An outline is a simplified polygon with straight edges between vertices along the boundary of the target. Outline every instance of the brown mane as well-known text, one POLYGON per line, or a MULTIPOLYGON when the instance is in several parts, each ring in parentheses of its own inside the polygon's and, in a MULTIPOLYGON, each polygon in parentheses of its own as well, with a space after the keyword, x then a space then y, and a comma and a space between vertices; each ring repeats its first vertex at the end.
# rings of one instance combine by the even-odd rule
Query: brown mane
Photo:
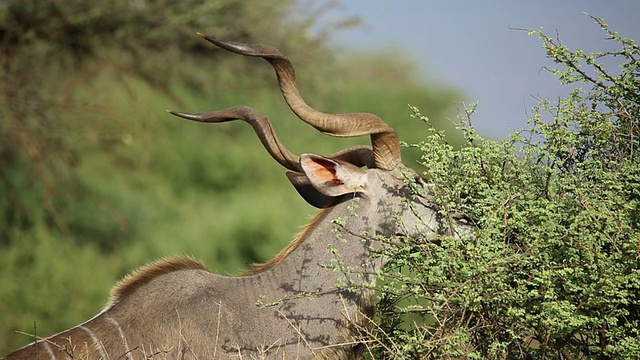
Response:
MULTIPOLYGON (((131 273, 124 278, 112 288, 107 307, 112 306, 117 303, 123 298, 141 286, 147 283, 151 280, 159 276, 176 271, 187 270, 199 270, 210 271, 202 262, 190 256, 180 256, 178 257, 169 257, 161 259, 145 265, 131 273)), ((307 224, 303 228, 288 245, 279 252, 275 257, 268 261, 263 263, 255 263, 249 268, 242 272, 240 276, 250 276, 267 270, 283 262, 304 240, 308 232, 328 214, 329 207, 318 214, 307 224)))
POLYGON ((180 256, 178 257, 169 257, 161 259, 145 265, 128 275, 113 287, 110 296, 107 307, 112 306, 117 303, 123 298, 141 286, 147 283, 153 279, 159 276, 176 271, 187 270, 202 270, 209 271, 207 267, 202 263, 194 258, 189 256, 180 256))
POLYGON ((303 228, 289 244, 278 253, 275 257, 268 261, 263 263, 255 263, 251 265, 251 267, 242 272, 240 276, 248 276, 257 274, 275 266, 283 262, 304 240, 308 232, 319 222, 326 216, 331 208, 327 208, 319 213, 307 224, 303 228))

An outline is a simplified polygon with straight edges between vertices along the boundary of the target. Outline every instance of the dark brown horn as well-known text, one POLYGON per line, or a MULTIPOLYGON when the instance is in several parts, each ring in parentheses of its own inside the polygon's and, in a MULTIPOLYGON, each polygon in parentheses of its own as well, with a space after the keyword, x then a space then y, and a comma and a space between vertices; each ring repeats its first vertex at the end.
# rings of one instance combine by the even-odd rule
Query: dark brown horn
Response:
POLYGON ((296 85, 294 68, 289 60, 276 49, 271 46, 246 44, 228 41, 221 41, 199 34, 204 39, 226 50, 242 55, 262 58, 269 62, 275 70, 281 91, 287 103, 291 109, 299 118, 325 134, 338 137, 351 137, 367 135, 371 135, 372 149, 376 166, 385 169, 392 169, 401 162, 399 141, 396 132, 377 116, 369 113, 328 114, 318 111, 309 106, 300 95, 296 85))
MULTIPOLYGON (((265 148, 275 160, 287 169, 298 173, 302 171, 299 162, 299 156, 293 153, 286 148, 277 137, 276 133, 267 117, 246 106, 240 106, 207 113, 200 113, 198 114, 167 110, 170 114, 194 121, 210 123, 219 123, 237 120, 242 120, 250 124, 254 129, 265 148)), ((375 162, 371 148, 367 146, 357 146, 334 153, 328 157, 349 162, 359 167, 366 166, 370 168, 375 167, 375 162)))
POLYGON ((217 123, 239 120, 243 120, 249 123, 254 129, 265 148, 276 161, 289 170, 297 172, 301 172, 299 161, 299 157, 287 149, 279 140, 270 122, 267 117, 246 106, 239 106, 208 113, 196 114, 167 110, 169 113, 186 119, 200 122, 217 123))

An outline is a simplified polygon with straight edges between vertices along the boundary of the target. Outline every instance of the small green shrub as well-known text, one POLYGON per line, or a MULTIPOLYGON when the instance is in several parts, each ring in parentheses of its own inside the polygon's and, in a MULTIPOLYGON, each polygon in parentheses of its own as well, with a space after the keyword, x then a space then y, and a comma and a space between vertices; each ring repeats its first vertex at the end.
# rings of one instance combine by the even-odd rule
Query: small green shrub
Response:
MULTIPOLYGON (((512 135, 508 141, 489 141, 477 135, 468 120, 474 110, 473 106, 462 116, 460 128, 465 134, 467 145, 457 151, 445 141, 441 133, 435 130, 418 146, 423 152, 424 175, 434 186, 433 194, 444 216, 461 213, 478 227, 475 238, 405 239, 388 248, 384 254, 389 260, 382 276, 385 281, 378 298, 379 326, 370 352, 375 358, 396 359, 632 359, 640 357, 640 147, 640 49, 636 43, 611 32, 603 20, 594 18, 608 37, 619 44, 618 50, 591 54, 569 50, 559 39, 546 36, 540 31, 530 32, 539 36, 547 53, 559 66, 553 71, 563 83, 576 86, 567 98, 554 103, 544 100, 535 108, 528 128, 512 135), (617 72, 608 71, 605 63, 612 58, 620 65, 617 72), (545 121, 546 114, 553 114, 553 120, 545 121)), ((427 120, 416 111, 416 118, 427 120)))

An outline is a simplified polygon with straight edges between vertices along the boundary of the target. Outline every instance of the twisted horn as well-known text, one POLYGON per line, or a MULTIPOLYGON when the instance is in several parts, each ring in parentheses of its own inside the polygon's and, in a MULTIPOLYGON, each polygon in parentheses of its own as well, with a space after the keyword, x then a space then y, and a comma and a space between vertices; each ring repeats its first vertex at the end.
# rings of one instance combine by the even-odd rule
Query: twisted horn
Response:
MULTIPOLYGON (((297 173, 302 172, 299 162, 299 157, 287 149, 280 141, 267 117, 246 106, 240 106, 212 112, 196 114, 169 110, 166 110, 173 115, 194 121, 209 123, 219 123, 237 120, 243 120, 251 125, 265 148, 274 159, 284 167, 297 173)), ((358 146, 340 151, 330 156, 332 158, 349 162, 359 167, 364 166, 371 167, 375 167, 375 164, 371 148, 364 146, 358 146)))
POLYGON ((381 119, 375 115, 367 113, 327 114, 314 109, 307 104, 301 96, 297 88, 294 69, 290 61, 276 49, 270 46, 246 44, 228 41, 220 41, 204 35, 198 34, 206 40, 228 51, 247 56, 260 57, 269 62, 275 70, 281 91, 289 107, 299 118, 323 133, 338 137, 350 137, 370 135, 371 139, 373 155, 376 167, 386 169, 393 169, 401 162, 399 141, 396 132, 381 119))
POLYGON ((299 162, 299 157, 287 149, 278 138, 270 122, 267 117, 246 106, 239 106, 207 113, 196 114, 167 110, 171 114, 190 120, 209 123, 219 123, 237 120, 243 120, 250 124, 254 129, 260 140, 265 148, 274 159, 283 166, 291 171, 302 172, 299 162))

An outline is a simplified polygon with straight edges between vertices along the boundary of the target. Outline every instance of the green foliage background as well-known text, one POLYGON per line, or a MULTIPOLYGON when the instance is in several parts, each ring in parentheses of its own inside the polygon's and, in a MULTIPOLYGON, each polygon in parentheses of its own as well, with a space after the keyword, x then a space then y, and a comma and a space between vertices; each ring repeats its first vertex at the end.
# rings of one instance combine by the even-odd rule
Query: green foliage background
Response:
MULTIPOLYGON (((423 136, 409 116, 408 102, 421 108, 443 130, 459 96, 453 90, 421 83, 410 60, 397 53, 361 54, 336 52, 325 44, 332 32, 357 23, 351 18, 311 31, 331 2, 309 9, 294 1, 233 0, 165 1, 7 0, 0 9, 0 355, 29 342, 31 338, 15 331, 48 335, 88 319, 102 308, 111 286, 126 273, 159 257, 187 253, 202 259, 213 269, 222 273, 236 273, 252 261, 265 261, 283 247, 316 210, 304 203, 290 187, 281 168, 263 150, 251 128, 245 124, 206 125, 186 122, 165 114, 165 109, 204 111, 245 104, 269 115, 284 142, 294 151, 327 154, 356 143, 366 143, 367 139, 327 139, 293 117, 282 101, 270 67, 260 59, 247 59, 221 51, 194 35, 198 31, 215 37, 251 43, 269 43, 290 56, 296 66, 301 89, 313 106, 328 112, 368 111, 378 114, 395 127, 406 142, 418 142, 423 136)), ((408 152, 404 157, 409 164, 419 159, 419 152, 408 152)))

